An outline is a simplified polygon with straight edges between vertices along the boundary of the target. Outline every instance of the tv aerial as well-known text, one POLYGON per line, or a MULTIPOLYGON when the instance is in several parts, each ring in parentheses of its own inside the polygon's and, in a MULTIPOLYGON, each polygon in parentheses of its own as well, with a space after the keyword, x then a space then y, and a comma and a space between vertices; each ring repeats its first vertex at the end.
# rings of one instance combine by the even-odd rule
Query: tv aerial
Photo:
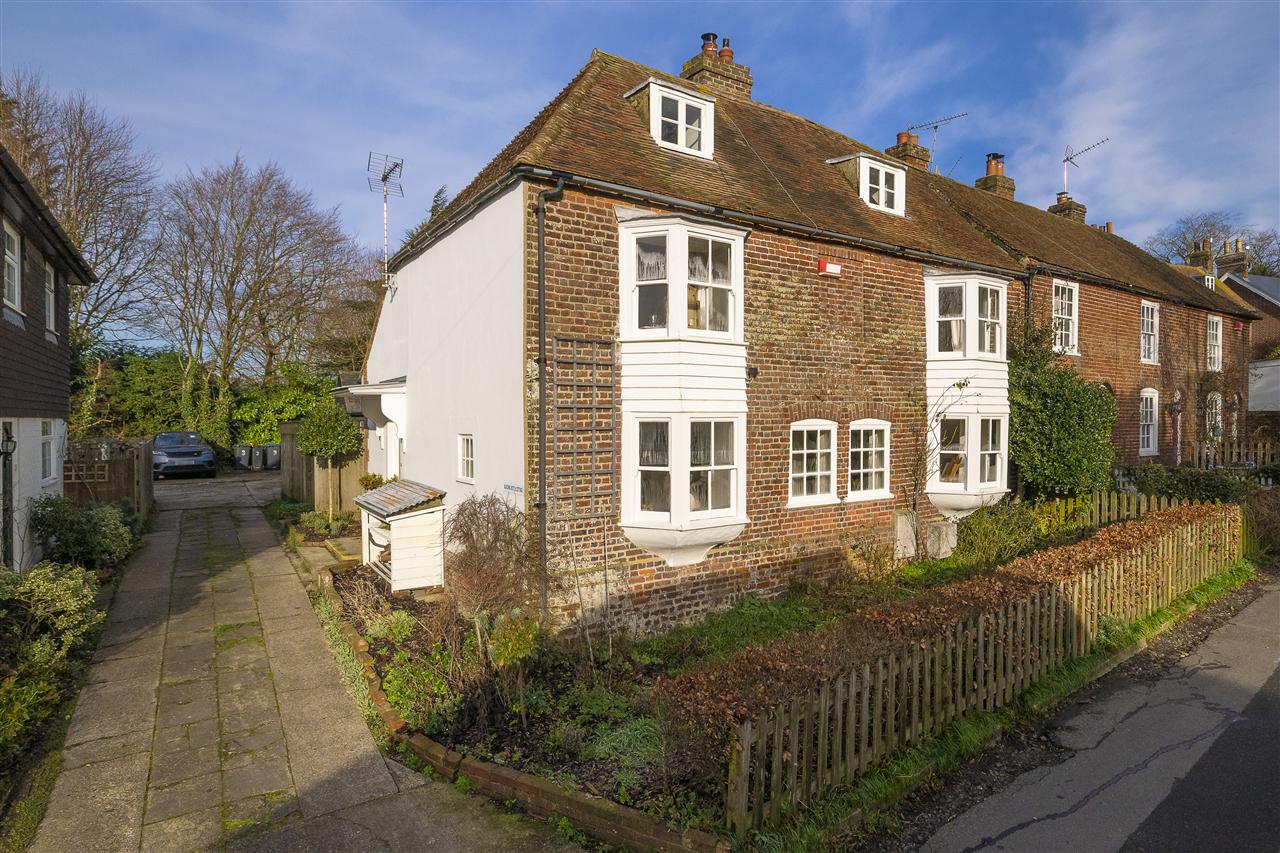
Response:
POLYGON ((1064 152, 1063 165, 1063 193, 1068 193, 1068 164, 1079 168, 1079 164, 1075 161, 1083 154, 1100 146, 1109 141, 1109 138, 1104 138, 1099 141, 1078 151, 1074 151, 1070 145, 1067 145, 1064 152))
MULTIPOLYGON (((958 119, 967 116, 967 111, 937 119, 913 124, 907 127, 908 132, 919 129, 932 128, 933 133, 930 151, 930 165, 933 166, 937 158, 937 143, 939 127, 958 119)), ((934 171, 939 172, 941 168, 935 166, 934 171)))
POLYGON ((370 151, 367 167, 369 189, 374 192, 381 191, 383 203, 383 262, 384 286, 388 287, 392 286, 388 257, 388 200, 390 196, 403 197, 403 188, 400 180, 403 172, 404 158, 370 151))

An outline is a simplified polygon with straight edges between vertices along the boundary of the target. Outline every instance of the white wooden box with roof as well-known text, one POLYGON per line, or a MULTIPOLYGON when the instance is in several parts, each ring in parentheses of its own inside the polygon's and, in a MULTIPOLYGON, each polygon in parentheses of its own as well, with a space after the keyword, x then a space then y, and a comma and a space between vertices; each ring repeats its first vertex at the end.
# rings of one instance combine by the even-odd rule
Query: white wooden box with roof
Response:
POLYGON ((362 545, 361 560, 385 579, 393 592, 443 586, 444 568, 444 492, 424 484, 406 480, 397 480, 363 494, 354 500, 361 512, 362 545))

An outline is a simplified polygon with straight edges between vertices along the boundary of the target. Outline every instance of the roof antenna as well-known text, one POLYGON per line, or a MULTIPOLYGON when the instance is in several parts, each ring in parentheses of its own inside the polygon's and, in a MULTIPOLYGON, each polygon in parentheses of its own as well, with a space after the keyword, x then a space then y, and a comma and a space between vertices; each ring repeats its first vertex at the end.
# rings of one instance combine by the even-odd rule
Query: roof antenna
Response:
POLYGON ((1067 164, 1080 168, 1075 160, 1085 153, 1098 147, 1109 141, 1109 137, 1103 139, 1079 151, 1074 151, 1070 145, 1066 145, 1063 161, 1063 192, 1065 195, 1068 191, 1068 173, 1067 164))
POLYGON ((933 132, 932 145, 930 149, 930 165, 935 173, 940 173, 940 167, 934 166, 937 156, 937 147, 938 131, 939 127, 952 121, 968 115, 967 111, 938 119, 922 122, 908 126, 907 131, 931 127, 933 132))
POLYGON ((949 177, 951 176, 958 164, 963 158, 962 155, 961 157, 957 157, 952 166, 948 171, 946 176, 949 177))
POLYGON ((388 248, 388 199, 390 195, 403 197, 403 188, 400 182, 404 163, 403 158, 374 152, 370 152, 367 165, 369 190, 376 192, 381 191, 383 200, 383 263, 384 287, 389 288, 394 286, 393 278, 389 271, 388 248))

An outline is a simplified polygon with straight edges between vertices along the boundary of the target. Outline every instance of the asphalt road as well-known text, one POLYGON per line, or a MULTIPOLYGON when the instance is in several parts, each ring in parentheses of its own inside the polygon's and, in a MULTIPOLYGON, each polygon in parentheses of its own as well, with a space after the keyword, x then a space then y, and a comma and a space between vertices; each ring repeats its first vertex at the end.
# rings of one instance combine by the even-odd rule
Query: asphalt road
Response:
POLYGON ((1120 683, 1103 697, 1063 717, 1052 737, 1075 754, 1062 763, 1030 771, 940 829, 922 849, 942 853, 998 850, 1003 851, 1098 853, 1153 851, 1176 853, 1280 851, 1280 585, 1274 585, 1217 631, 1158 683, 1120 683))

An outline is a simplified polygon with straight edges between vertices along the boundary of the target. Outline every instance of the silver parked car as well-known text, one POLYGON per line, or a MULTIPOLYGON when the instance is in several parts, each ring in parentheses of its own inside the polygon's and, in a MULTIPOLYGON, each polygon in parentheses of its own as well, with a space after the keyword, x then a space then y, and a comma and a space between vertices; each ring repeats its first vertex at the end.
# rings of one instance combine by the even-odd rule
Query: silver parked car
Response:
POLYGON ((207 477, 215 477, 217 473, 217 464, 213 448, 198 433, 188 432, 165 432, 156 434, 153 445, 153 479, 178 474, 200 474, 207 477))

